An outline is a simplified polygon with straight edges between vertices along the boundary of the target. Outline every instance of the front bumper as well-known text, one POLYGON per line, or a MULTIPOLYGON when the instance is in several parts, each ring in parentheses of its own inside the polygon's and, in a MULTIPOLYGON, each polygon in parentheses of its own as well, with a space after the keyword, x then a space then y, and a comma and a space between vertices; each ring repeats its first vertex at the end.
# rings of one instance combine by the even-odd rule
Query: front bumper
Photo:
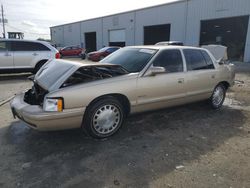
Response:
POLYGON ((76 128, 80 128, 82 123, 83 115, 85 111, 85 108, 80 108, 68 109, 64 110, 61 112, 44 112, 41 106, 37 105, 31 105, 24 102, 24 93, 23 93, 16 95, 14 99, 10 102, 11 109, 14 117, 18 117, 20 119, 25 122, 32 128, 43 131, 56 130, 71 129, 76 128))

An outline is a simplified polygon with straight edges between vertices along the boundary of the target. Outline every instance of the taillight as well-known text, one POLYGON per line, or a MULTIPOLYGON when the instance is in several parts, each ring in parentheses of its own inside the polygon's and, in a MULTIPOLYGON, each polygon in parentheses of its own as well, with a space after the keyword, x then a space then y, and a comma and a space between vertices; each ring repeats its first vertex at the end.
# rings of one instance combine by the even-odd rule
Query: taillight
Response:
POLYGON ((58 51, 55 55, 56 60, 57 59, 60 59, 60 53, 58 51))

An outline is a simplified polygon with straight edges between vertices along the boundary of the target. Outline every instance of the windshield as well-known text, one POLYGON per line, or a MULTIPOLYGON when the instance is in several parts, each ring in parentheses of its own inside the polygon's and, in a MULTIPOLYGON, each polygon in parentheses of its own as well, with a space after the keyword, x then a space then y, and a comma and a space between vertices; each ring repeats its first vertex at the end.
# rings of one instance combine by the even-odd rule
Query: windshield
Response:
POLYGON ((149 61, 154 55, 154 54, 158 51, 154 49, 138 48, 124 48, 119 50, 102 60, 101 63, 107 63, 119 65, 121 66, 129 72, 131 73, 140 72, 146 65, 149 61))
POLYGON ((123 68, 119 66, 108 65, 106 66, 98 66, 82 67, 80 68, 76 71, 66 80, 62 86, 63 87, 67 87, 73 85, 94 81, 102 79, 110 78, 123 75, 128 73, 123 68))

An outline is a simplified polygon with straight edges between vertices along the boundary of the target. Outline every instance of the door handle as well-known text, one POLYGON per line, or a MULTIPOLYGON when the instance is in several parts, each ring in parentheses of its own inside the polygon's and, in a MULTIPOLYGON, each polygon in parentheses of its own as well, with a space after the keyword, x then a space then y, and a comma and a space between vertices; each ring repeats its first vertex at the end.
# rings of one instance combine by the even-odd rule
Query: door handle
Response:
POLYGON ((211 75, 211 78, 214 79, 215 77, 215 75, 211 75))
POLYGON ((40 54, 34 53, 31 55, 36 56, 40 54))
POLYGON ((184 78, 179 78, 178 81, 178 83, 184 83, 184 78))
POLYGON ((6 52, 5 56, 11 56, 11 54, 7 53, 6 52))

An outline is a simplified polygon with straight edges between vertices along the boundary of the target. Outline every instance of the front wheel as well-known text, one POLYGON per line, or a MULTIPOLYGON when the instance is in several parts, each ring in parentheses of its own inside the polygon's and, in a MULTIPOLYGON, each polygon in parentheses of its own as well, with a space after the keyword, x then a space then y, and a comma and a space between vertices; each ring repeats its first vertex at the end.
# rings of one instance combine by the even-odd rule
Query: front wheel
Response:
POLYGON ((216 86, 213 92, 211 97, 210 98, 210 103, 212 108, 214 109, 218 109, 222 106, 225 99, 226 93, 226 89, 223 84, 220 84, 216 86))
POLYGON ((123 107, 119 101, 113 97, 108 97, 100 100, 91 105, 87 110, 83 121, 83 129, 87 131, 87 133, 91 136, 99 139, 108 137, 114 134, 118 131, 122 124, 124 120, 124 111, 123 107))

